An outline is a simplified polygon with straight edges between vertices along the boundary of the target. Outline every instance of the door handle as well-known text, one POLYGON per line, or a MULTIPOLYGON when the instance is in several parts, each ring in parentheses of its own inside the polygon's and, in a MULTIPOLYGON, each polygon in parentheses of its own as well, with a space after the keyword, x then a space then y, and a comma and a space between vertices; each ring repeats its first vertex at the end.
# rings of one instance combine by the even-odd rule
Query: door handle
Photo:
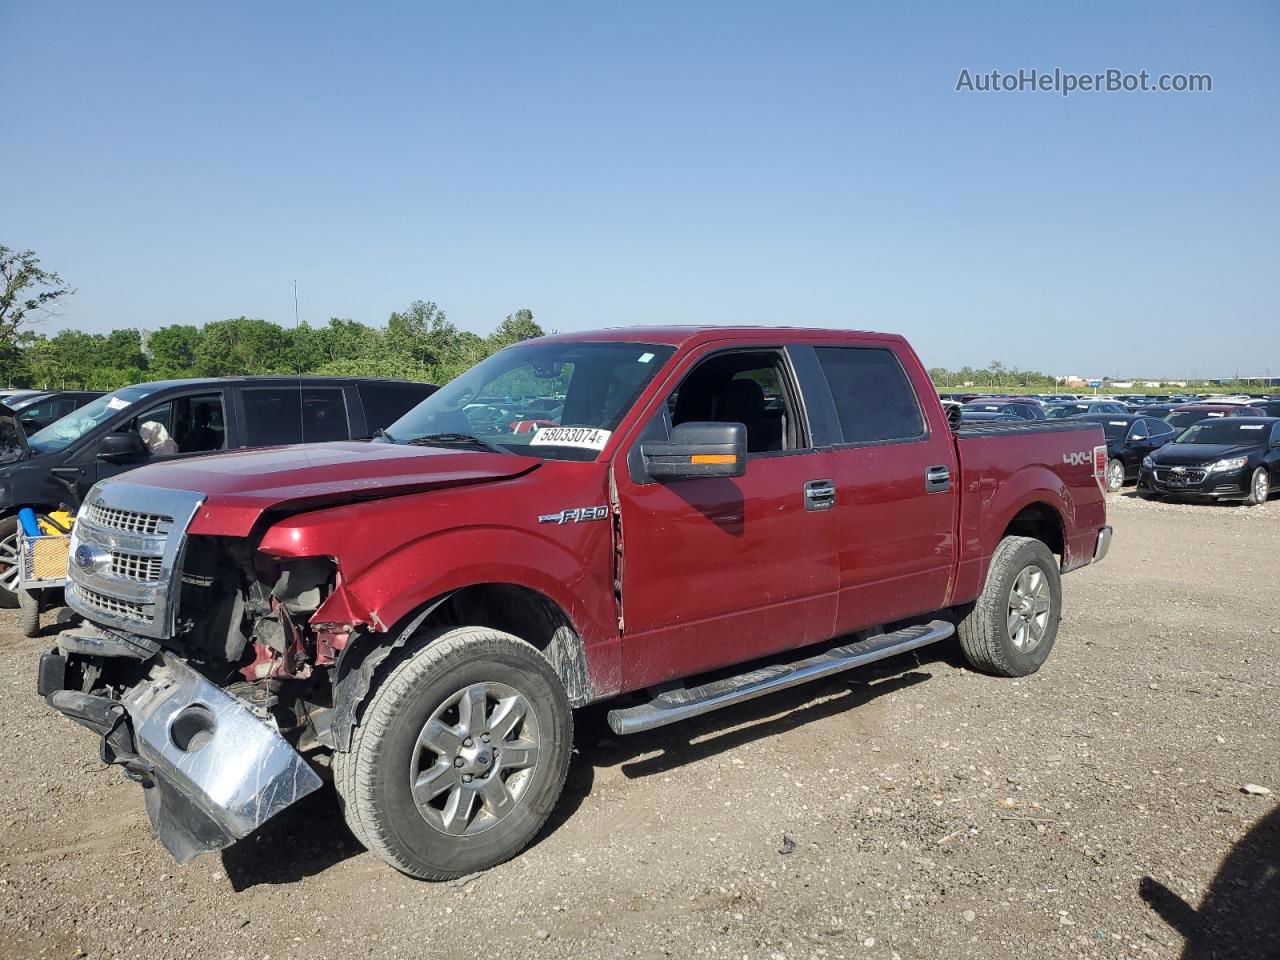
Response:
POLYGON ((830 479, 808 481, 804 486, 804 502, 806 511, 822 511, 830 509, 836 505, 836 492, 834 484, 830 479))
POLYGON ((951 471, 946 465, 935 465, 927 468, 925 472, 925 488, 927 493, 936 493, 948 491, 951 486, 951 471))

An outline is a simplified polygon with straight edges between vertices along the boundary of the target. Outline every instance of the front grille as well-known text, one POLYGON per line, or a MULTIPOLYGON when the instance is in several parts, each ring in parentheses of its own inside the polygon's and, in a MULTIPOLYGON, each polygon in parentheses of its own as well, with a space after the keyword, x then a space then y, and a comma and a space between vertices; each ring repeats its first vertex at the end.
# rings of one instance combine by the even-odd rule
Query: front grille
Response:
POLYGON ((133 580, 151 582, 161 580, 164 559, 160 556, 145 556, 121 552, 111 552, 111 575, 133 580))
POLYGON ((204 498, 199 493, 152 487, 114 478, 94 486, 86 498, 71 533, 71 561, 67 568, 71 586, 66 595, 68 605, 91 622, 158 639, 173 636, 180 591, 178 582, 179 568, 187 529, 204 498))
POLYGON ((146 611, 142 604, 106 596, 77 583, 74 587, 74 591, 83 603, 93 609, 117 618, 148 625, 154 622, 154 616, 146 611))
POLYGON ((172 518, 167 516, 124 510, 105 506, 100 503, 91 503, 86 508, 86 517, 92 523, 102 528, 152 536, 158 532, 162 524, 172 524, 172 518))
POLYGON ((1203 482, 1207 474, 1205 469, 1188 469, 1181 473, 1178 473, 1168 469, 1157 469, 1155 478, 1161 483, 1173 486, 1198 485, 1203 482))

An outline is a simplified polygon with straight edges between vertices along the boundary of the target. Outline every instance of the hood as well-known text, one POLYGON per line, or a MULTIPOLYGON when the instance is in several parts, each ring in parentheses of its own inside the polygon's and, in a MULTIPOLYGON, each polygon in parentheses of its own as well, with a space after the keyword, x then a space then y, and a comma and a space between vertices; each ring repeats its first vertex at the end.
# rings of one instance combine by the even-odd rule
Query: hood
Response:
POLYGON ((122 477, 128 483, 203 493, 206 498, 190 527, 192 534, 246 536, 265 511, 326 506, 366 499, 377 499, 447 487, 511 479, 537 468, 543 460, 528 457, 440 447, 425 447, 363 442, 332 442, 226 453, 142 467, 122 477))
POLYGON ((1153 461, 1162 465, 1206 465, 1222 459, 1248 455, 1256 450, 1256 445, 1238 445, 1175 443, 1169 443, 1152 454, 1153 461))
POLYGON ((0 403, 0 465, 7 465, 29 457, 31 453, 24 430, 14 410, 5 404, 0 403))

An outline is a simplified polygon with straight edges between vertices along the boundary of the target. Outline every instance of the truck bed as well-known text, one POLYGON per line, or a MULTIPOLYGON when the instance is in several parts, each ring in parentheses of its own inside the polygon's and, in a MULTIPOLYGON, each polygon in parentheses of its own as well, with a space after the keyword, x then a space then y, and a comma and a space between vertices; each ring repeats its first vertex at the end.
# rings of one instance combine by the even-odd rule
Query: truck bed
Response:
POLYGON ((1057 548, 1064 572, 1091 562, 1099 529, 1105 524, 1105 497, 1095 474, 1094 449, 1105 443, 1101 426, 1092 421, 1064 420, 966 424, 955 431, 957 455, 960 467, 959 562, 951 602, 967 603, 981 593, 990 557, 1003 536, 1025 518, 1024 510, 1036 511, 1060 532, 1057 548))

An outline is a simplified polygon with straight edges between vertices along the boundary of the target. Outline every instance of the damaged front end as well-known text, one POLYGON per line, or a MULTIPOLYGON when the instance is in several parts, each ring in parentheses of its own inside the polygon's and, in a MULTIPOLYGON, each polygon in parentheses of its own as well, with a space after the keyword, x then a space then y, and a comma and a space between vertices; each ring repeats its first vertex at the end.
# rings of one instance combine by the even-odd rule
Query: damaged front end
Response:
POLYGON ((243 701, 215 685, 174 656, 156 652, 146 663, 111 663, 103 679, 123 688, 120 698, 62 687, 72 669, 83 674, 84 663, 72 666, 77 655, 60 649, 41 658, 41 691, 51 706, 102 736, 102 761, 122 765, 127 776, 143 785, 149 817, 157 835, 177 861, 184 864, 200 853, 221 849, 253 832, 271 817, 321 785, 321 780, 298 752, 243 701))
POLYGON ((330 669, 351 636, 350 623, 312 623, 316 613, 336 593, 337 571, 328 559, 276 560, 256 552, 250 539, 190 536, 187 528, 203 502, 200 494, 147 487, 122 480, 97 485, 86 500, 73 531, 67 600, 86 622, 59 634, 57 650, 42 657, 38 688, 51 707, 101 735, 103 762, 122 765, 127 776, 143 785, 149 816, 160 839, 179 862, 231 845, 322 784, 303 754, 327 742, 327 718, 333 714, 330 669))

